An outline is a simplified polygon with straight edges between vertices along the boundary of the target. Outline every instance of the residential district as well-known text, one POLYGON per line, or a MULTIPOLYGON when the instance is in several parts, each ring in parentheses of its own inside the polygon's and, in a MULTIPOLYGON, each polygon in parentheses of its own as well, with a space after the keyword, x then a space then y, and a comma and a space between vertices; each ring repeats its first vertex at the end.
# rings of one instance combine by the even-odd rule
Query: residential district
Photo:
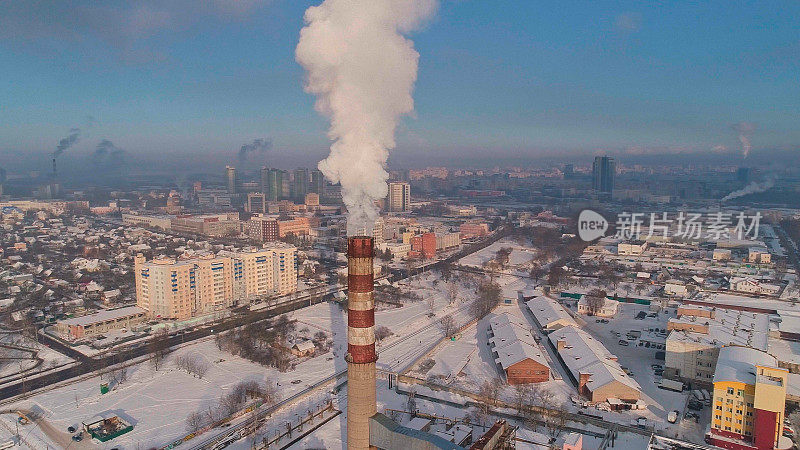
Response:
POLYGON ((56 176, 16 174, 2 179, 5 194, 0 203, 0 308, 4 312, 0 338, 0 448, 211 449, 344 448, 350 438, 381 449, 702 449, 765 450, 794 448, 800 417, 800 311, 797 281, 800 210, 775 204, 798 194, 798 173, 785 173, 770 191, 770 206, 752 189, 738 198, 719 200, 760 177, 757 169, 734 167, 683 169, 667 166, 627 166, 600 155, 592 161, 535 168, 453 170, 441 167, 393 172, 378 220, 348 238, 339 185, 330 185, 318 170, 231 167, 191 180, 126 179, 125 186, 78 186, 56 176))

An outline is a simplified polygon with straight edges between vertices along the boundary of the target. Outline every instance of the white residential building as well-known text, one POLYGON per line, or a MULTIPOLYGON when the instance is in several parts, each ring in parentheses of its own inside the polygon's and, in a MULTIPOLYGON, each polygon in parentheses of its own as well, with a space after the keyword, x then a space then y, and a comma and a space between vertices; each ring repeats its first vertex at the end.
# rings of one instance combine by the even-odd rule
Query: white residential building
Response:
POLYGON ((754 348, 764 351, 768 349, 769 323, 769 316, 765 314, 698 306, 684 307, 679 308, 679 318, 669 319, 667 327, 669 334, 666 341, 665 372, 668 376, 711 384, 713 379, 719 350, 723 345, 735 344, 754 348))
POLYGON ((591 300, 587 300, 587 296, 584 294, 578 302, 578 312, 582 314, 590 314, 601 317, 612 317, 616 315, 618 311, 619 303, 618 301, 611 299, 605 298, 601 305, 592 304, 591 300))

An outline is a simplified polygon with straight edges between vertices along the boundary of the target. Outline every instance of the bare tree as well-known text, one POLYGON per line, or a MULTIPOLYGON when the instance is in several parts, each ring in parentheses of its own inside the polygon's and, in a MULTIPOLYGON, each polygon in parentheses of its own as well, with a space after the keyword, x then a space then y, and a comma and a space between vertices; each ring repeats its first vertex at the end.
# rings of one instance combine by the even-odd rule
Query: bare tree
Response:
POLYGON ((529 401, 531 388, 529 384, 515 384, 514 387, 514 401, 515 407, 521 415, 524 411, 526 406, 529 401))
POLYGON ((494 379, 485 381, 480 385, 478 393, 482 398, 482 401, 478 403, 480 408, 487 416, 491 405, 496 405, 500 391, 501 383, 499 379, 495 378, 494 379))
POLYGON ((560 267, 555 266, 550 269, 548 275, 547 284, 554 288, 561 284, 566 276, 566 273, 564 269, 560 267))
POLYGON ((448 283, 448 294, 449 304, 453 304, 457 301, 458 297, 458 294, 459 290, 457 282, 454 280, 448 283))
POLYGON ((479 319, 484 317, 489 313, 500 303, 502 295, 502 291, 499 285, 493 282, 486 283, 482 283, 478 288, 478 295, 477 297, 470 306, 470 311, 474 319, 479 319))
POLYGON ((531 279, 533 279, 537 285, 540 281, 541 281, 544 276, 546 272, 546 270, 539 265, 537 264, 532 267, 529 274, 531 279))
POLYGON ((568 418, 567 405, 563 404, 558 405, 554 405, 550 412, 546 417, 545 422, 546 428, 552 439, 556 438, 565 430, 568 418))
POLYGON ((381 341, 386 338, 394 334, 393 333, 388 327, 382 325, 375 327, 375 337, 377 341, 381 341))
POLYGON ((455 320, 451 315, 447 315, 443 317, 438 321, 443 332, 446 337, 450 337, 456 332, 457 328, 455 320))
POLYGON ((220 401, 220 405, 226 417, 229 417, 236 413, 239 410, 242 403, 242 399, 236 392, 232 392, 227 395, 223 396, 220 401))
POLYGON ((197 433, 202 426, 203 428, 206 417, 201 413, 197 412, 193 412, 189 414, 186 420, 186 430, 190 433, 197 433))
POLYGON ((606 292, 602 290, 598 289, 594 289, 586 294, 585 298, 588 311, 588 315, 592 316, 596 314, 601 311, 605 304, 606 298, 606 292))
POLYGON ((150 355, 150 363, 154 370, 158 371, 162 366, 169 348, 168 335, 165 329, 161 328, 155 335, 151 337, 148 343, 148 348, 150 355))

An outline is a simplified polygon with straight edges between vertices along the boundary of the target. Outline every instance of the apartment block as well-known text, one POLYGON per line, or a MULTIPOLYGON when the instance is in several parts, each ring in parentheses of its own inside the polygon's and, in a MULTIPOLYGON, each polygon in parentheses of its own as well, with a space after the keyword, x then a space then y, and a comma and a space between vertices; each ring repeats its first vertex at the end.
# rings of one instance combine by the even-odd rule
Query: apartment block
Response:
POLYGON ((245 304, 266 296, 287 294, 297 291, 296 247, 287 244, 275 243, 267 248, 256 250, 236 252, 221 252, 217 255, 206 255, 195 258, 178 260, 167 258, 159 258, 149 262, 139 254, 135 259, 135 267, 137 306, 145 310, 149 317, 182 320, 195 316, 225 309, 237 304, 245 304))
POLYGON ((777 367, 776 358, 761 350, 733 345, 720 349, 713 382, 713 404, 710 430, 706 436, 706 441, 718 447, 733 450, 772 450, 776 448, 790 448, 781 442, 785 440, 782 436, 788 378, 788 371, 777 367))

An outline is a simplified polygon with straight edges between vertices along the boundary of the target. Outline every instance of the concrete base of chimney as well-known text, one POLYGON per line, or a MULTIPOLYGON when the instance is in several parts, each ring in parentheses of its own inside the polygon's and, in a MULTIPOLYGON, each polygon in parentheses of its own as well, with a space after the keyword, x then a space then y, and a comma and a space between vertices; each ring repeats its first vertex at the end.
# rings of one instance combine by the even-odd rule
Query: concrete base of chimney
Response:
POLYGON ((370 448, 369 419, 377 412, 376 403, 376 381, 375 376, 376 370, 374 362, 370 363, 360 364, 348 363, 348 377, 347 432, 347 450, 365 450, 370 448))

